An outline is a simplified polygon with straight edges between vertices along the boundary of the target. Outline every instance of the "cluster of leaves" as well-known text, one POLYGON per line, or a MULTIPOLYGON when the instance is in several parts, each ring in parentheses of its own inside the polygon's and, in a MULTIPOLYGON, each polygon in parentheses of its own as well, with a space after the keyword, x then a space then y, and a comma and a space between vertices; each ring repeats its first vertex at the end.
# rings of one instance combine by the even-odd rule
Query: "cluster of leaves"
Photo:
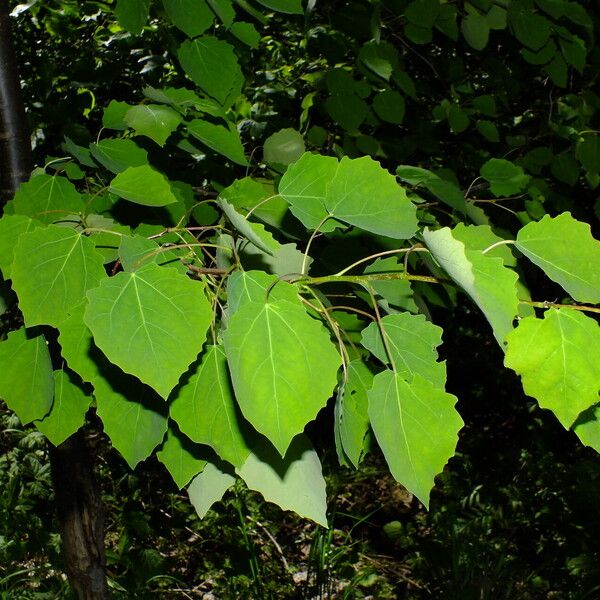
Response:
MULTIPOLYGON (((483 312, 505 354, 505 365, 521 375, 525 391, 588 444, 598 448, 599 328, 592 316, 600 302, 600 246, 587 224, 564 212, 555 217, 545 213, 543 194, 549 183, 531 175, 539 165, 529 152, 513 163, 463 141, 460 159, 477 153, 468 163, 496 202, 525 193, 525 210, 518 214, 524 226, 514 235, 496 227, 451 171, 434 169, 449 154, 443 142, 428 148, 440 123, 447 120, 453 133, 499 143, 479 115, 491 114, 495 96, 485 93, 485 63, 477 72, 477 86, 456 66, 452 99, 416 107, 431 82, 411 76, 397 47, 381 39, 384 34, 445 49, 433 27, 459 48, 456 6, 418 0, 402 7, 355 4, 349 16, 330 15, 340 34, 324 29, 329 42, 359 47, 353 68, 336 67, 304 76, 316 89, 303 97, 298 131, 286 127, 266 139, 258 177, 236 177, 256 160, 245 151, 238 122, 249 106, 242 59, 261 42, 255 25, 239 20, 231 2, 164 0, 158 10, 185 36, 173 51, 179 66, 195 87, 146 87, 141 105, 112 100, 103 112, 102 125, 111 135, 84 147, 67 138, 64 148, 72 157, 37 170, 6 207, 0 223, 0 268, 17 295, 25 324, 0 344, 0 359, 9 366, 0 378, 0 395, 24 423, 33 422, 56 445, 80 427, 92 402, 112 443, 132 467, 155 452, 202 516, 239 478, 272 501, 326 526, 326 494, 319 459, 303 429, 335 395, 334 439, 341 464, 357 466, 375 437, 395 478, 427 505, 434 478, 453 454, 462 420, 454 408, 457 399, 445 391, 446 367, 438 358, 442 329, 431 322, 432 308, 453 306, 459 289, 483 312), (561 304, 530 299, 526 274, 533 263, 561 288, 561 304), (334 157, 304 151, 328 142, 325 128, 308 123, 322 109, 342 130, 330 146, 334 157), (168 162, 182 153, 196 166, 190 178, 168 162), (409 128, 394 130, 411 110, 431 110, 432 118, 415 118, 409 128), (432 170, 397 163, 426 151, 432 170), (402 34, 385 18, 386 11, 403 15, 402 34), (370 156, 395 167, 396 177, 370 156)), ((482 18, 493 30, 511 29, 501 43, 514 50, 516 40, 530 49, 522 54, 529 69, 531 51, 554 44, 557 49, 540 68, 560 87, 560 60, 583 70, 573 46, 586 45, 561 22, 586 29, 585 11, 565 11, 543 16, 533 4, 511 2, 506 10, 480 2, 461 17, 462 38, 475 50, 484 49, 482 18), (547 23, 548 35, 531 46, 529 20, 547 23)), ((597 186, 596 133, 578 130, 575 153, 591 187, 597 186)), ((115 9, 120 25, 135 36, 145 29, 150 2, 118 2, 115 9)), ((283 14, 302 14, 299 1, 258 3, 283 14)), ((236 4, 261 24, 266 18, 248 3, 236 4)), ((308 32, 307 49, 319 48, 323 32, 308 32)), ((336 63, 334 51, 320 54, 316 63, 336 63)))

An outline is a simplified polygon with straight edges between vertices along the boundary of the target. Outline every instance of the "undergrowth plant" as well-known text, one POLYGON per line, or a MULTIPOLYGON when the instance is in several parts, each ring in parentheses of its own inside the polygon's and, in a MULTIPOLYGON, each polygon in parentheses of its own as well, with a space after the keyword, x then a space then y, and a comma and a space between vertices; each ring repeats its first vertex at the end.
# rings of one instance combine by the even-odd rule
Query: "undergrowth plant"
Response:
MULTIPOLYGON (((319 457, 304 429, 330 401, 334 404, 334 427, 330 433, 341 465, 357 468, 374 440, 381 448, 393 476, 427 507, 435 478, 453 454, 463 422, 455 407, 457 399, 446 391, 446 364, 437 357, 443 331, 431 317, 459 302, 472 302, 484 315, 505 357, 503 364, 521 377, 524 390, 588 445, 600 450, 598 395, 600 387, 600 243, 592 236, 590 225, 563 211, 531 217, 511 235, 496 227, 471 193, 482 185, 494 201, 538 193, 539 182, 508 158, 492 157, 482 162, 476 182, 462 184, 416 165, 396 165, 393 174, 372 156, 352 157, 337 145, 329 153, 307 151, 302 134, 287 127, 266 140, 262 169, 242 146, 233 106, 244 89, 244 75, 230 35, 253 47, 253 31, 209 3, 164 1, 165 16, 186 36, 177 49, 179 63, 195 87, 146 87, 144 101, 136 106, 114 100, 104 109, 102 129, 87 147, 65 139, 66 157, 51 160, 22 185, 0 218, 0 269, 16 294, 25 324, 0 343, 0 395, 23 423, 33 423, 56 446, 78 430, 92 405, 113 445, 132 468, 155 452, 202 517, 238 480, 278 505, 327 527, 326 490, 319 457), (203 186, 193 186, 149 157, 148 144, 166 159, 177 149, 200 161, 206 152, 217 154, 231 176, 224 186, 206 172, 203 186), (541 274, 556 285, 557 298, 541 297, 533 284, 541 274), (250 176, 233 176, 252 166, 250 176), (222 24, 206 34, 216 19, 222 24)), ((408 85, 389 50, 374 41, 361 58, 372 71, 387 63, 400 86, 408 85)), ((123 28, 138 34, 145 26, 148 2, 116 3, 123 28)), ((394 123, 400 92, 383 88, 373 106, 384 122, 394 123)), ((473 13, 462 22, 465 38, 476 50, 481 44, 473 13)), ((579 148, 589 181, 598 176, 583 132, 579 148)), ((274 10, 298 15, 301 2, 259 2, 274 10)), ((510 17, 517 40, 525 36, 522 14, 510 17)), ((457 112, 446 106, 451 127, 457 127, 457 112)))

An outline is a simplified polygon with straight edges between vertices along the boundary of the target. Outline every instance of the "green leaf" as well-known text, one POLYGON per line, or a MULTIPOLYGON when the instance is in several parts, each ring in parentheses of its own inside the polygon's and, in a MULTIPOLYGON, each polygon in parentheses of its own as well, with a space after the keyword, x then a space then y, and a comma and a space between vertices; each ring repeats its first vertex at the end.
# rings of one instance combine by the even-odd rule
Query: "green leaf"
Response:
POLYGON ((35 176, 28 182, 21 184, 12 201, 7 204, 7 209, 9 205, 13 213, 32 217, 46 224, 61 220, 69 215, 80 213, 84 210, 85 206, 83 197, 77 191, 71 182, 64 177, 41 174, 35 176))
POLYGON ((282 129, 268 137, 264 143, 263 152, 264 161, 271 166, 281 166, 285 167, 300 159, 305 151, 305 146, 303 137, 299 132, 291 128, 282 129))
POLYGON ((200 35, 210 28, 214 19, 213 13, 209 6, 202 0, 162 0, 166 13, 175 26, 185 33, 188 37, 192 38, 200 35))
POLYGON ((182 435, 169 427, 166 438, 160 451, 157 452, 157 457, 159 461, 163 463, 171 475, 177 486, 181 489, 185 487, 191 479, 203 470, 208 462, 202 458, 197 446, 193 444, 182 435))
MULTIPOLYGON (((131 107, 129 103, 113 100, 111 100, 107 107, 104 109, 102 121, 103 127, 116 130, 124 130, 128 128, 124 120, 125 115, 131 107)), ((92 163, 90 166, 94 166, 92 163)))
POLYGON ((531 11, 530 9, 518 9, 514 11, 509 11, 509 18, 512 29, 515 36, 522 44, 533 50, 538 50, 547 42, 550 36, 550 22, 544 17, 531 11))
POLYGON ((167 106, 163 106, 154 104, 145 104, 132 107, 125 115, 124 119, 128 126, 134 129, 136 134, 145 136, 151 139, 162 147, 171 134, 175 131, 182 120, 181 115, 167 106))
POLYGON ((453 103, 449 105, 447 112, 448 123, 453 133, 461 133, 469 127, 470 121, 467 113, 458 105, 453 103))
POLYGON ((243 166, 248 164, 238 131, 221 125, 216 125, 207 121, 196 119, 188 123, 188 130, 191 135, 216 152, 243 166))
POLYGON ((190 484, 187 489, 190 500, 200 518, 203 518, 214 503, 220 500, 228 489, 235 483, 235 476, 231 474, 229 469, 224 463, 215 464, 209 461, 202 472, 195 477, 190 484))
POLYGON ((541 407, 551 409, 563 425, 568 429, 582 411, 597 403, 600 386, 600 328, 594 320, 577 311, 568 309, 550 309, 544 315, 544 319, 529 317, 521 320, 517 328, 507 336, 508 347, 505 358, 505 365, 520 374, 525 392, 539 401, 541 407))
POLYGON ((125 235, 121 237, 118 255, 124 271, 134 271, 151 262, 167 267, 171 267, 183 274, 187 273, 187 268, 180 260, 180 256, 174 251, 158 251, 161 247, 152 240, 142 236, 136 235, 131 236, 125 235))
POLYGON ((177 199, 174 194, 166 177, 146 164, 142 166, 129 167, 124 171, 118 174, 110 183, 109 191, 124 199, 128 200, 135 203, 147 206, 163 206, 177 202, 177 199))
POLYGON ((275 11, 288 14, 303 14, 304 12, 302 6, 301 0, 256 0, 261 4, 266 7, 275 11))
POLYGON ((427 508, 429 503, 429 493, 434 484, 434 479, 454 453, 459 431, 464 423, 454 408, 457 399, 417 374, 411 383, 407 383, 400 374, 387 370, 375 376, 372 389, 368 392, 369 404, 368 412, 373 430, 394 478, 415 495, 427 508))
POLYGON ((155 264, 150 264, 132 273, 120 273, 113 277, 104 279, 100 286, 88 292, 89 305, 85 314, 85 322, 93 334, 95 343, 106 355, 110 361, 155 389, 165 399, 177 383, 181 375, 198 355, 206 338, 206 332, 212 320, 212 309, 204 294, 204 287, 201 282, 192 280, 169 269, 162 268, 155 264))
POLYGON ((600 242, 592 237, 590 224, 575 220, 568 211, 553 218, 549 215, 545 215, 540 222, 531 222, 519 231, 515 245, 522 253, 545 272, 548 277, 563 287, 576 301, 583 302, 600 303, 600 242))
POLYGON ((41 226, 41 223, 35 221, 23 215, 13 215, 9 214, 3 216, 0 220, 0 269, 4 279, 11 279, 12 265, 14 257, 14 250, 20 235, 41 226))
POLYGON ((298 303, 297 287, 280 279, 275 275, 268 274, 263 271, 236 271, 229 276, 227 283, 227 305, 231 316, 239 307, 251 302, 263 304, 269 301, 280 300, 287 300, 293 303, 298 303))
POLYGON ((8 334, 7 339, 0 342, 0 362, 2 369, 0 376, 0 396, 11 410, 15 412, 23 424, 42 418, 51 410, 54 393, 54 380, 50 354, 45 338, 40 335, 34 337, 32 333, 22 328, 8 334))
POLYGON ((148 162, 147 152, 132 141, 132 140, 121 138, 116 139, 108 139, 102 140, 96 144, 91 144, 90 149, 92 156, 107 169, 116 174, 121 172, 130 167, 136 167, 146 165, 148 162))
POLYGON ((267 232, 262 224, 254 223, 249 221, 235 210, 232 205, 222 199, 219 199, 219 205, 234 228, 253 244, 268 254, 272 255, 277 245, 273 237, 267 232))
POLYGON ((224 350, 219 346, 209 346, 199 363, 192 368, 190 376, 178 390, 170 409, 171 418, 177 422, 181 431, 196 443, 205 444, 213 448, 220 457, 238 467, 244 463, 250 451, 246 441, 248 428, 236 404, 227 368, 227 361, 224 350))
POLYGON ((432 231, 426 228, 423 233, 425 243, 438 263, 450 276, 472 299, 480 308, 493 328, 494 334, 501 348, 507 333, 512 329, 512 323, 518 312, 518 300, 516 290, 517 276, 515 272, 505 267, 501 258, 488 256, 478 249, 472 249, 466 246, 462 239, 463 230, 459 228, 454 230, 447 228, 432 231))
POLYGON ((232 5, 232 0, 207 0, 207 3, 226 28, 230 28, 232 25, 236 16, 235 11, 232 5))
POLYGON ((462 19, 461 26, 461 31, 465 39, 470 46, 476 50, 483 50, 487 45, 489 38, 490 26, 488 22, 487 17, 476 12, 470 12, 462 19))
POLYGON ((141 33, 148 19, 149 13, 150 0, 117 0, 116 6, 114 10, 119 23, 122 27, 131 33, 137 35, 141 33))
POLYGON ((58 340, 61 347, 61 355, 67 362, 68 367, 79 375, 84 382, 91 382, 101 375, 100 367, 103 359, 99 350, 93 346, 93 338, 91 332, 83 322, 84 313, 88 302, 84 300, 71 310, 69 317, 60 323, 58 327, 60 334, 58 340))
POLYGON ((397 169, 396 174, 402 180, 412 185, 417 186, 422 185, 441 201, 452 208, 466 214, 467 208, 463 192, 453 183, 440 178, 439 176, 423 168, 406 165, 400 165, 397 169))
POLYGON ((327 188, 325 203, 326 209, 336 218, 371 232, 397 239, 411 238, 417 231, 416 207, 409 200, 404 189, 399 186, 395 178, 378 163, 369 157, 350 159, 344 157, 340 162, 334 178, 327 188))
POLYGON ((493 142, 499 142, 500 138, 498 130, 496 126, 492 121, 488 120, 479 120, 476 124, 477 129, 488 141, 493 142))
POLYGON ((234 36, 254 50, 259 47, 261 39, 261 35, 254 26, 250 23, 238 21, 232 24, 230 31, 234 36))
POLYGON ((90 239, 70 228, 54 226, 39 228, 21 235, 15 249, 15 258, 12 270, 13 286, 19 297, 20 306, 28 326, 46 324, 57 326, 83 298, 87 291, 97 286, 106 276, 103 264, 103 258, 90 239))
POLYGON ((415 315, 405 312, 386 316, 381 319, 380 324, 372 323, 363 331, 362 344, 367 349, 385 365, 392 365, 394 372, 410 384, 418 374, 439 389, 444 389, 446 381, 446 370, 444 362, 437 362, 438 356, 436 349, 441 343, 442 329, 426 320, 425 315, 415 315), (382 337, 382 329, 386 337, 386 344, 384 344, 382 337))
POLYGON ((302 431, 307 423, 313 419, 332 394, 337 382, 337 373, 341 360, 322 325, 309 317, 299 301, 276 300, 265 302, 249 302, 239 307, 229 321, 224 337, 226 353, 237 400, 244 415, 257 430, 266 435, 283 457, 293 437, 302 431))
POLYGON ((350 362, 347 366, 347 378, 340 387, 338 394, 334 411, 334 419, 335 437, 339 442, 344 456, 357 468, 364 453, 364 441, 369 427, 368 408, 368 399, 367 392, 371 389, 373 381, 373 374, 362 360, 357 359, 350 362))
POLYGON ((242 467, 237 469, 238 474, 250 489, 260 492, 267 501, 275 503, 284 510, 291 510, 303 517, 309 518, 324 527, 328 527, 326 512, 326 488, 319 459, 308 438, 304 435, 298 435, 291 443, 283 459, 281 458, 269 444, 262 440, 254 449, 242 467))
POLYGON ((369 112, 369 108, 367 103, 355 94, 346 95, 338 94, 332 94, 325 102, 325 107, 332 119, 347 131, 356 133, 363 122, 366 118, 369 112))
POLYGON ((496 159, 494 158, 487 161, 480 169, 480 173, 483 178, 490 183, 491 192, 497 197, 514 195, 519 193, 526 187, 530 180, 530 176, 526 175, 521 167, 514 164, 504 159, 496 159))
POLYGON ((132 469, 140 462, 148 457, 156 447, 162 442, 168 423, 165 404, 153 390, 136 379, 123 373, 117 368, 107 365, 102 369, 106 376, 100 375, 93 380, 97 411, 103 423, 104 430, 110 439, 112 444, 121 454, 132 469))
POLYGON ((562 152, 554 156, 551 166, 551 171, 554 177, 572 187, 576 184, 579 178, 580 169, 579 165, 570 151, 562 152))
MULTIPOLYGON (((368 281, 374 292, 383 299, 379 304, 388 312, 392 312, 397 309, 407 310, 411 312, 419 312, 413 298, 413 292, 410 281, 401 279, 391 279, 387 280, 376 280, 368 281)), ((404 271, 404 267, 396 257, 389 257, 387 258, 378 258, 364 269, 364 274, 401 273, 404 271)))
POLYGON ((376 95, 373 100, 373 108, 377 114, 383 121, 394 124, 400 124, 403 122, 405 113, 405 102, 403 96, 398 92, 391 90, 384 90, 376 95))
POLYGON ((76 385, 65 371, 57 370, 54 374, 55 393, 51 411, 43 420, 35 422, 36 427, 47 437, 50 442, 56 446, 60 444, 73 434, 84 424, 86 415, 92 398, 86 395, 80 386, 76 385))
POLYGON ((409 3, 405 10, 405 17, 410 22, 421 27, 430 28, 435 24, 440 8, 440 4, 439 0, 414 0, 409 3))
POLYGON ((600 135, 596 134, 587 134, 582 140, 577 143, 577 158, 588 173, 596 173, 600 172, 600 135))
POLYGON ((582 443, 594 449, 600 453, 600 406, 595 406, 583 412, 576 421, 572 428, 573 430, 580 439, 582 443))
POLYGON ((224 106, 229 106, 237 97, 241 91, 243 82, 243 76, 232 46, 211 36, 204 36, 193 40, 186 40, 179 48, 178 57, 181 64, 188 76, 204 91, 224 106))
MULTIPOLYGON (((301 221, 306 228, 311 230, 316 228, 328 214, 325 205, 328 184, 333 180, 339 163, 335 158, 309 153, 305 153, 301 158, 289 167, 279 183, 279 194, 289 203, 292 214, 301 221)), ((335 220, 329 220, 320 227, 320 231, 332 231, 337 226, 335 220)))

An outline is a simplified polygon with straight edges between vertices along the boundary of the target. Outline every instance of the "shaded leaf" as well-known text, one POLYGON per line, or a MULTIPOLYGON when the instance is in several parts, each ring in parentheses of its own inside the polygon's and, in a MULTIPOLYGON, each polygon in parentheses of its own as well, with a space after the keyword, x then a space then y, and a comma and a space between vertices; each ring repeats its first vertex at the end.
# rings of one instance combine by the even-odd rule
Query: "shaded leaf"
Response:
POLYGON ((226 465, 208 462, 202 472, 195 477, 190 484, 187 489, 190 500, 200 518, 203 518, 214 503, 220 500, 228 489, 235 483, 235 477, 226 465))
POLYGON ((166 13, 175 26, 185 33, 188 37, 192 38, 200 35, 210 28, 213 22, 214 18, 213 12, 204 0, 162 0, 166 13))
POLYGON ((57 370, 54 374, 55 393, 51 411, 43 420, 35 422, 36 427, 47 437, 50 442, 56 446, 60 444, 78 430, 85 423, 85 417, 92 399, 91 396, 86 395, 82 389, 74 383, 65 371, 57 370))
POLYGON ((243 82, 243 76, 232 46, 211 36, 205 36, 192 40, 187 40, 179 47, 178 58, 186 73, 198 86, 222 105, 227 106, 240 94, 243 82))
POLYGON ((194 366, 188 380, 178 389, 170 408, 170 415, 178 423, 180 430, 196 443, 205 444, 213 448, 220 457, 238 467, 244 463, 250 451, 246 441, 248 427, 238 409, 233 393, 227 368, 227 361, 224 350, 219 346, 208 346, 199 363, 194 366))
POLYGON ((96 160, 106 168, 116 174, 121 172, 130 167, 146 165, 148 162, 147 152, 136 144, 131 140, 123 138, 109 139, 102 140, 96 144, 91 144, 90 149, 91 153, 96 160))
POLYGON ((335 438, 339 443, 344 456, 357 468, 364 452, 364 441, 369 427, 368 408, 368 399, 367 392, 371 389, 374 375, 362 360, 357 359, 350 362, 347 366, 347 380, 340 386, 334 410, 334 420, 335 438))
POLYGON ((237 473, 245 482, 248 487, 261 493, 267 501, 275 503, 284 510, 291 510, 303 517, 309 518, 324 527, 328 527, 326 512, 327 505, 325 484, 319 459, 308 438, 304 435, 298 435, 292 442, 283 458, 279 456, 273 447, 264 440, 259 441, 242 467, 237 469, 237 473))
POLYGON ((244 166, 248 164, 241 141, 239 134, 237 130, 198 119, 196 119, 188 123, 188 130, 191 135, 216 152, 225 156, 236 163, 244 166))
POLYGON ((157 453, 158 460, 163 463, 171 475, 177 486, 181 489, 187 485, 193 477, 202 471, 208 462, 200 456, 199 448, 190 442, 183 436, 169 427, 166 438, 161 449, 157 453))

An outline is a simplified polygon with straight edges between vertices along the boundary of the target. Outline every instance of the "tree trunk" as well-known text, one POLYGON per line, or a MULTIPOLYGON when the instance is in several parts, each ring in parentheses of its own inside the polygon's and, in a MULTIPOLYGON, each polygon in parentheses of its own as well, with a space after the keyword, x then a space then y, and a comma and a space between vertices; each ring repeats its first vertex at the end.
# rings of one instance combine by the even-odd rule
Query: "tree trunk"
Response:
POLYGON ((98 487, 93 474, 86 445, 82 433, 78 432, 57 447, 50 447, 52 476, 63 545, 63 553, 68 577, 71 584, 80 600, 102 600, 110 598, 106 580, 105 569, 103 519, 103 507, 98 487))
MULTIPOLYGON (((76 433, 58 447, 50 447, 51 470, 67 575, 80 600, 106 600, 110 598, 105 572, 103 513, 100 491, 94 476, 87 448, 82 433, 76 433)), ((20 183, 28 179, 33 163, 30 140, 27 129, 9 22, 8 0, 0 0, 0 208, 13 196, 20 183)))
POLYGON ((0 162, 0 209, 13 196, 20 183, 28 179, 32 167, 31 144, 26 123, 24 105, 22 101, 14 50, 9 19, 8 0, 0 0, 0 162))

